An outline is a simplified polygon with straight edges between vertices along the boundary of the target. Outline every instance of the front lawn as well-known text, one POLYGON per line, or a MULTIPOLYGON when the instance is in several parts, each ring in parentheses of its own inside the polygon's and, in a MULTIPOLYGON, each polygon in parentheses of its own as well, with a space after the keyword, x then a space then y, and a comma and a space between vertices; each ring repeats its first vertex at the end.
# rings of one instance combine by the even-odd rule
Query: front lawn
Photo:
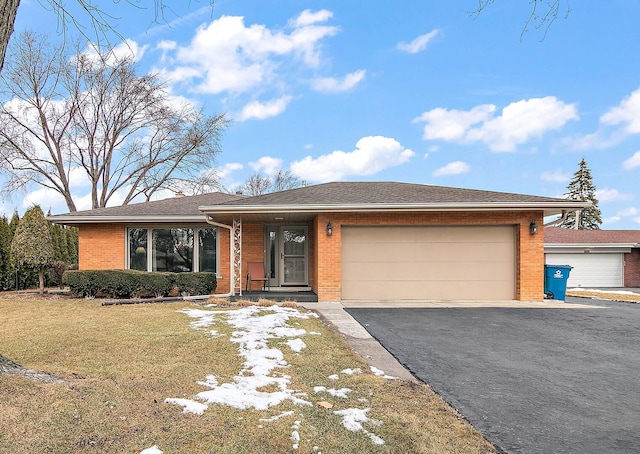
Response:
POLYGON ((312 312, 278 307, 217 308, 185 303, 101 306, 99 301, 72 299, 4 299, 0 295, 0 354, 28 368, 63 378, 62 382, 41 382, 18 375, 0 375, 0 452, 84 452, 127 453, 154 452, 175 453, 352 452, 435 453, 485 453, 494 451, 482 436, 425 385, 379 376, 312 312))

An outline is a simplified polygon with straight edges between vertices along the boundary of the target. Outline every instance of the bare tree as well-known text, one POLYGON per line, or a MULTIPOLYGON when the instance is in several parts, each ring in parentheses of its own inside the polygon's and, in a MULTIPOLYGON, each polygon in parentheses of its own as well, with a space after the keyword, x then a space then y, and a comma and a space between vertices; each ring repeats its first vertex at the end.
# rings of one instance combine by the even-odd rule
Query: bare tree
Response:
MULTIPOLYGON (((551 26, 562 13, 565 18, 570 15, 572 9, 568 0, 529 0, 531 7, 529 14, 525 21, 520 37, 521 41, 525 33, 529 31, 532 25, 535 29, 544 29, 544 38, 551 26)), ((478 5, 477 9, 471 12, 471 16, 477 16, 488 6, 496 2, 494 0, 478 0, 478 5)))
MULTIPOLYGON (((119 19, 106 11, 104 4, 100 5, 97 0, 76 0, 70 3, 79 6, 79 15, 73 14, 69 3, 61 0, 38 0, 45 11, 49 11, 58 21, 58 27, 66 37, 66 31, 70 27, 76 30, 89 41, 107 44, 111 42, 110 35, 115 36, 119 41, 123 41, 122 37, 115 28, 119 19)), ((0 72, 2 70, 9 41, 14 30, 15 19, 20 5, 20 0, 0 0, 0 72)), ((127 3, 131 8, 146 9, 145 3, 153 6, 154 16, 153 23, 167 22, 169 15, 177 16, 165 0, 127 0, 123 2, 116 0, 111 0, 115 4, 127 3)), ((209 4, 213 7, 213 0, 209 0, 209 4)))
POLYGON ((89 53, 80 51, 79 45, 71 55, 48 44, 46 38, 26 31, 12 48, 8 64, 1 76, 5 100, 0 109, 0 172, 6 172, 8 179, 2 191, 8 192, 23 189, 32 182, 51 189, 63 196, 70 211, 77 211, 71 188, 73 178, 85 178, 91 186, 92 208, 105 207, 116 192, 123 195, 125 205, 141 194, 148 200, 158 190, 198 178, 202 169, 210 168, 219 149, 219 139, 228 122, 222 114, 208 118, 188 104, 172 102, 162 82, 153 74, 137 76, 135 63, 129 58, 122 58, 112 53, 89 53))
POLYGON ((255 173, 246 180, 242 188, 242 192, 252 196, 292 189, 300 186, 300 180, 288 170, 281 170, 276 171, 273 176, 265 176, 258 172, 255 173))

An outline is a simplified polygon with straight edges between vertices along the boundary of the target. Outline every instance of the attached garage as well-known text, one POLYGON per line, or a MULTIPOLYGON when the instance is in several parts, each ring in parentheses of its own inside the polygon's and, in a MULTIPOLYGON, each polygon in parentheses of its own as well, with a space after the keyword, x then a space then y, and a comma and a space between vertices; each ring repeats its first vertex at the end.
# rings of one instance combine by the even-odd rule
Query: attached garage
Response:
POLYGON ((570 273, 567 283, 567 287, 622 287, 624 284, 624 253, 547 253, 545 256, 545 263, 555 265, 569 265, 573 267, 570 273))
POLYGON ((351 226, 343 225, 341 250, 342 280, 342 300, 514 300, 516 292, 516 231, 514 226, 351 226))

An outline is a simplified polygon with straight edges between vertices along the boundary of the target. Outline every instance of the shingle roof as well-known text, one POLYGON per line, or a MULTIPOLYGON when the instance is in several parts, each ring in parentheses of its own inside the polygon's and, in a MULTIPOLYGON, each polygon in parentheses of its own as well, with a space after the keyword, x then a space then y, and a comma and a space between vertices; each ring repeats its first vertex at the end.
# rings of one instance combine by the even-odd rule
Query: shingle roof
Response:
POLYGON ((412 203, 474 203, 508 202, 515 203, 568 201, 563 199, 508 193, 479 190, 427 185, 393 182, 333 182, 294 189, 236 200, 220 204, 237 206, 274 205, 342 205, 412 203))
POLYGON ((247 213, 304 212, 309 216, 316 212, 346 211, 409 210, 433 210, 448 209, 461 210, 523 209, 544 210, 545 215, 556 214, 564 210, 573 210, 585 207, 584 203, 555 198, 499 192, 394 182, 335 182, 303 187, 264 195, 249 197, 219 193, 212 193, 115 207, 111 207, 51 216, 50 221, 62 223, 120 222, 155 222, 204 221, 204 213, 211 214, 247 213))
POLYGON ((640 243, 640 230, 581 230, 556 227, 546 227, 544 230, 544 240, 545 244, 635 244, 640 243))
POLYGON ((85 217, 98 218, 104 217, 113 218, 126 218, 170 216, 171 217, 197 217, 199 220, 204 218, 203 214, 197 207, 206 204, 215 204, 235 200, 241 200, 243 196, 216 192, 212 193, 190 196, 176 197, 160 200, 133 204, 122 206, 109 207, 69 213, 62 215, 53 215, 48 218, 54 222, 62 218, 87 218, 85 217))

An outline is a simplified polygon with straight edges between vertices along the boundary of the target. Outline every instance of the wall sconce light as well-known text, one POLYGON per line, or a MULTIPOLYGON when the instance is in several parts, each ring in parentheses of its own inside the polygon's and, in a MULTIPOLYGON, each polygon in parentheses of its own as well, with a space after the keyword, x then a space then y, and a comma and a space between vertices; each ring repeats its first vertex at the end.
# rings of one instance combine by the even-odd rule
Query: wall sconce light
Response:
POLYGON ((532 220, 529 226, 531 235, 536 235, 538 232, 538 226, 536 222, 532 220))
POLYGON ((333 231, 332 230, 332 226, 331 221, 329 221, 326 226, 326 232, 327 236, 332 236, 333 231))

